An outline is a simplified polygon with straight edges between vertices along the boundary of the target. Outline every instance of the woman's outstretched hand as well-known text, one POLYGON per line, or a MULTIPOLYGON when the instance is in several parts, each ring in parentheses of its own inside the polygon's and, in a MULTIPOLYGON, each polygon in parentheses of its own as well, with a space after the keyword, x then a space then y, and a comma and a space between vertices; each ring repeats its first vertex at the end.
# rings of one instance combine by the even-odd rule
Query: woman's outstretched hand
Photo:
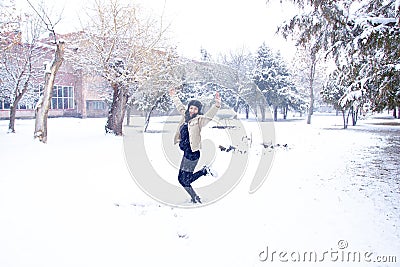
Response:
POLYGON ((215 97, 216 104, 219 108, 221 105, 221 97, 219 93, 220 92, 216 92, 215 97))
POLYGON ((169 90, 169 94, 171 97, 175 95, 176 93, 176 92, 175 88, 170 88, 169 90))

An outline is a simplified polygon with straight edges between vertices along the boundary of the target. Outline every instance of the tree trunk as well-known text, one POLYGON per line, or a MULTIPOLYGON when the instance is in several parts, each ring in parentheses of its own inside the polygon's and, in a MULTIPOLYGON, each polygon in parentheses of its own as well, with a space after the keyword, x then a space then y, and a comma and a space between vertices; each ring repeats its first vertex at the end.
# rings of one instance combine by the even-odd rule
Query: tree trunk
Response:
POLYGON ((151 115, 153 111, 156 107, 155 104, 151 109, 146 115, 145 125, 144 130, 144 132, 147 132, 147 129, 150 121, 151 115))
POLYGON ((313 81, 310 81, 310 105, 309 107, 307 120, 307 124, 311 124, 311 118, 313 114, 314 102, 314 94, 313 85, 313 81))
POLYGON ((310 92, 311 90, 310 97, 311 97, 310 102, 310 106, 308 111, 307 124, 311 124, 311 119, 313 114, 314 98, 313 94, 313 90, 311 87, 310 92))
POLYGON ((356 125, 358 118, 358 109, 357 107, 355 111, 353 107, 352 107, 351 111, 352 117, 352 125, 355 126, 356 126, 356 125))
POLYGON ((28 61, 24 68, 24 71, 22 71, 19 77, 19 81, 21 81, 22 77, 26 74, 26 70, 28 73, 24 83, 23 87, 21 91, 19 89, 20 83, 18 82, 15 88, 15 97, 13 102, 10 108, 9 132, 14 133, 15 133, 15 125, 16 113, 19 102, 27 91, 28 89, 29 83, 32 73, 31 74, 32 68, 31 59, 32 53, 32 49, 28 58, 28 61), (25 69, 26 66, 29 69, 25 69))
POLYGON ((347 111, 346 109, 342 110, 342 114, 343 118, 344 129, 347 129, 348 127, 348 123, 350 115, 351 114, 353 114, 353 107, 351 107, 348 111, 346 115, 346 111, 347 111))
POLYGON ((260 106, 261 120, 264 122, 266 118, 266 110, 265 106, 261 104, 260 106))
MULTIPOLYGON (((10 115, 9 128, 9 132, 14 133, 15 133, 15 126, 16 112, 18 105, 18 104, 21 99, 23 95, 26 91, 25 87, 24 90, 16 96, 10 108, 10 115)), ((17 91, 19 90, 17 89, 16 89, 17 91)))
MULTIPOLYGON (((8 132, 13 133, 15 133, 15 127, 16 111, 16 105, 15 107, 14 105, 10 107, 10 116, 9 127, 8 132)), ((15 104, 15 101, 14 102, 15 104)))
POLYGON ((238 117, 239 103, 239 95, 237 95, 236 102, 234 108, 235 116, 234 114, 234 119, 237 119, 238 117))
POLYGON ((349 118, 351 113, 352 113, 352 108, 350 108, 347 115, 346 120, 346 124, 348 125, 349 118))
POLYGON ((313 115, 314 103, 314 81, 316 65, 316 55, 317 51, 314 47, 311 51, 311 59, 310 78, 310 106, 308 112, 307 124, 311 124, 311 116, 313 115))
POLYGON ((127 105, 127 111, 126 109, 127 117, 127 121, 126 125, 129 126, 130 126, 130 122, 131 110, 131 106, 129 105, 127 105))
POLYGON ((248 104, 246 104, 245 107, 246 119, 249 119, 249 113, 250 109, 248 104))
POLYGON ((287 118, 288 110, 288 106, 286 103, 283 108, 283 112, 284 120, 288 119, 287 118))
POLYGON ((278 113, 278 107, 276 106, 274 106, 274 121, 277 121, 278 113))
POLYGON ((113 85, 112 83, 113 93, 113 101, 111 105, 111 109, 110 109, 107 122, 105 127, 106 133, 110 133, 118 136, 122 136, 123 132, 123 123, 128 99, 128 95, 127 90, 115 82, 113 85))
POLYGON ((397 118, 400 119, 400 104, 398 107, 398 114, 397 118))
POLYGON ((34 138, 38 138, 42 143, 47 143, 47 122, 49 109, 50 109, 54 83, 56 75, 63 62, 64 58, 63 59, 64 54, 65 42, 58 42, 56 48, 54 59, 50 66, 46 66, 45 75, 45 81, 43 95, 39 100, 36 107, 35 112, 35 127, 34 138))
POLYGON ((347 129, 347 125, 346 114, 346 110, 344 110, 346 109, 342 110, 342 114, 343 120, 344 129, 347 129))

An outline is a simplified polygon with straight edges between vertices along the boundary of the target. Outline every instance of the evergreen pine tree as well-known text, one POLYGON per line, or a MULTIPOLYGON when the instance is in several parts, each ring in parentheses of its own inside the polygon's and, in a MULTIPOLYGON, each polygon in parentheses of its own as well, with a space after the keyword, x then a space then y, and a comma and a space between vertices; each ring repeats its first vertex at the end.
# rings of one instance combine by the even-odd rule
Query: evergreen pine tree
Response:
POLYGON ((301 96, 295 87, 291 79, 290 73, 283 59, 279 53, 275 53, 264 43, 257 51, 256 65, 253 76, 254 81, 263 93, 266 99, 267 104, 273 108, 275 121, 277 120, 278 110, 281 107, 284 111, 285 119, 286 117, 288 108, 291 107, 295 109, 300 109, 303 101, 301 96))

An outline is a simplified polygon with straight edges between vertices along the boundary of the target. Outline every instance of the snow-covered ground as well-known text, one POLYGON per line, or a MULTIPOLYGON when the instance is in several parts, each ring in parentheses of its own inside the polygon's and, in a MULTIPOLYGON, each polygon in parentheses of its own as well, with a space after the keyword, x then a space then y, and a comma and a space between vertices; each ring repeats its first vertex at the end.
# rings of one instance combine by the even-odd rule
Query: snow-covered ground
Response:
MULTIPOLYGON (((307 125, 303 119, 295 117, 275 123, 276 143, 287 144, 287 148, 274 147, 275 156, 270 173, 261 188, 253 194, 248 193, 252 175, 244 176, 239 184, 230 194, 213 204, 194 209, 180 209, 160 204, 141 191, 130 175, 124 157, 123 138, 104 134, 105 119, 83 119, 65 118, 49 119, 49 140, 46 146, 33 140, 34 120, 20 120, 16 122, 16 134, 7 134, 7 121, 0 121, 1 174, 0 179, 0 266, 8 267, 115 266, 334 266, 400 266, 400 220, 399 199, 400 170, 398 163, 400 148, 400 121, 379 116, 360 121, 358 126, 343 130, 341 116, 315 115, 312 125, 307 125), (308 256, 317 257, 317 262, 309 262, 308 256)), ((152 155, 153 165, 166 166, 164 154, 156 153, 152 155)), ((149 129, 162 129, 163 118, 152 118, 149 129)), ((165 166, 167 175, 173 180, 178 171, 165 166)), ((159 142, 146 142, 147 150, 157 149, 159 142)), ((162 131, 153 130, 148 135, 155 140, 162 131)), ((199 183, 213 184, 211 177, 205 177, 199 183)), ((222 172, 227 164, 220 162, 215 168, 222 172)), ((139 119, 133 117, 134 123, 141 123, 139 119)))

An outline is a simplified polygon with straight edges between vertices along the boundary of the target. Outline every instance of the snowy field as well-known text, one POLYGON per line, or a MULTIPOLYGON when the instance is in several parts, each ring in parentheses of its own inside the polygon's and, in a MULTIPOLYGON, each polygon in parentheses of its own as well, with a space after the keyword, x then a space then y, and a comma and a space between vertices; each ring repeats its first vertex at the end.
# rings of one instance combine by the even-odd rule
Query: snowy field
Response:
MULTIPOLYGON (((311 126, 297 116, 275 123, 276 143, 287 144, 287 148, 275 148, 275 157, 270 173, 261 188, 253 194, 248 193, 252 175, 244 176, 239 184, 230 194, 213 204, 195 209, 181 209, 160 204, 141 191, 130 175, 124 157, 123 138, 104 134, 105 119, 85 119, 65 118, 49 119, 49 143, 44 145, 33 140, 34 120, 20 120, 16 122, 16 134, 7 134, 8 121, 0 121, 1 174, 0 179, 0 267, 64 267, 113 266, 117 267, 148 266, 384 266, 400 266, 400 198, 399 183, 400 121, 380 115, 359 121, 358 126, 343 130, 341 116, 315 115, 311 126)), ((167 166, 163 154, 152 153, 152 160, 173 182, 178 171, 167 166)), ((164 118, 151 118, 149 137, 156 140, 164 118)), ((146 142, 146 148, 157 150, 159 142, 146 142)), ((221 173, 227 165, 223 160, 214 166, 221 173)), ((213 184, 212 177, 205 177, 199 183, 213 184)), ((141 121, 133 117, 133 122, 139 128, 141 121)))

